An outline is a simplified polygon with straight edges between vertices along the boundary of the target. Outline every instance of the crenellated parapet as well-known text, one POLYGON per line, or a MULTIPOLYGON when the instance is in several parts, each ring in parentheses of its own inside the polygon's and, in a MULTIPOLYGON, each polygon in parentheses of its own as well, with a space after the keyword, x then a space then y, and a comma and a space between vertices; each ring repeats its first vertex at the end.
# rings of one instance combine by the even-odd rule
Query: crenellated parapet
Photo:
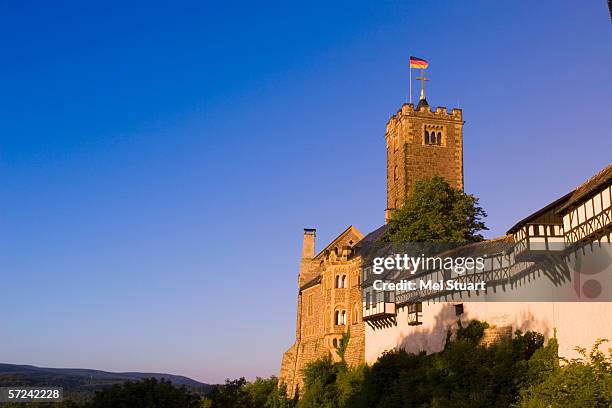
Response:
POLYGON ((462 109, 458 108, 453 108, 450 114, 445 106, 439 106, 433 111, 429 105, 425 105, 418 109, 411 103, 405 103, 396 113, 389 118, 386 127, 386 135, 388 136, 390 131, 396 128, 405 116, 409 117, 430 118, 428 119, 441 120, 455 122, 461 122, 463 125, 462 109))

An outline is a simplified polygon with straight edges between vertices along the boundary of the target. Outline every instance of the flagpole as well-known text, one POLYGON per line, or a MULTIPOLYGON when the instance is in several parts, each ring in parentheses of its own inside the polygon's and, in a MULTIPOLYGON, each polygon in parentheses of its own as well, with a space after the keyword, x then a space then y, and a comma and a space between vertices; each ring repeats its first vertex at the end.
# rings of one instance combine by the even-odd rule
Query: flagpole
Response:
POLYGON ((411 105, 412 103, 412 69, 411 64, 409 61, 410 69, 410 83, 409 90, 410 88, 410 93, 409 100, 411 105))

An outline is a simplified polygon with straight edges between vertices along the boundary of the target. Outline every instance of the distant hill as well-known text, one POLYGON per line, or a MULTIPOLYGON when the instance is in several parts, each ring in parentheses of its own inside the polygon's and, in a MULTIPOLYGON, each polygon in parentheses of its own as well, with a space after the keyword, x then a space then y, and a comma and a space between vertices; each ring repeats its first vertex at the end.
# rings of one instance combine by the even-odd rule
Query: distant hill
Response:
POLYGON ((119 373, 88 369, 60 368, 49 368, 26 365, 0 364, 0 387, 9 386, 54 386, 63 387, 65 397, 80 401, 89 400, 97 389, 129 381, 137 381, 144 378, 166 379, 178 386, 185 386, 194 392, 203 395, 209 392, 212 386, 208 384, 202 383, 187 377, 162 373, 123 372, 119 373))

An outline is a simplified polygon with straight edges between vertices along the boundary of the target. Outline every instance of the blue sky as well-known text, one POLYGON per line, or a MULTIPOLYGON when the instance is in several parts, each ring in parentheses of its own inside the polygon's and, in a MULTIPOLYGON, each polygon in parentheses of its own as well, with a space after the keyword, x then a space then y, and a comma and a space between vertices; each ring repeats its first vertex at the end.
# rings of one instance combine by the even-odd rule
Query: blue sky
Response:
POLYGON ((318 249, 352 223, 365 234, 385 221, 385 123, 408 97, 408 55, 429 59, 427 97, 430 104, 464 109, 465 189, 479 196, 488 214, 489 237, 503 234, 513 223, 575 187, 611 161, 612 27, 605 0, 577 4, 573 2, 374 2, 231 4, 196 2, 155 3, 93 2, 6 2, 0 5, 0 273, 2 278, 0 352, 1 362, 67 367, 170 372, 209 382, 242 376, 277 374, 282 353, 293 343, 296 288, 302 227, 318 228, 318 249))

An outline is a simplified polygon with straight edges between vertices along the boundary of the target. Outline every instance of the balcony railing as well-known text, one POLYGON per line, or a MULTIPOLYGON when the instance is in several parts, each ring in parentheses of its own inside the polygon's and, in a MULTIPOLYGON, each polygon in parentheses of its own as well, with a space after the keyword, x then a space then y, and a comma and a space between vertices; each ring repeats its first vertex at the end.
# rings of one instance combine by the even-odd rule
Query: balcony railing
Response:
POLYGON ((376 319, 390 317, 394 317, 396 314, 396 307, 395 302, 378 302, 376 303, 365 304, 363 308, 363 319, 366 320, 376 319))
POLYGON ((563 231, 563 226, 559 224, 527 224, 514 234, 516 244, 514 252, 517 261, 535 261, 539 259, 544 255, 564 251, 566 247, 563 231))

